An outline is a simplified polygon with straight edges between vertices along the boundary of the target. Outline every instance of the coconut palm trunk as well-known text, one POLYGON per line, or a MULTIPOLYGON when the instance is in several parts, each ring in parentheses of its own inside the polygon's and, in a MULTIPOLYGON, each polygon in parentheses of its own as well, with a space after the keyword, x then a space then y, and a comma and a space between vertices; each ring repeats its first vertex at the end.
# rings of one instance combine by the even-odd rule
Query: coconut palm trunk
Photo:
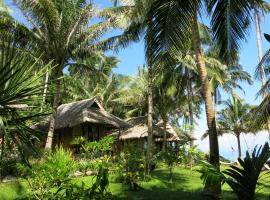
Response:
MULTIPOLYGON (((254 9, 254 15, 256 30, 256 37, 257 43, 258 57, 259 63, 261 62, 263 55, 261 41, 261 31, 260 26, 259 17, 258 13, 256 9, 254 9)), ((262 87, 265 85, 266 81, 264 67, 263 65, 260 65, 260 75, 262 87)), ((269 137, 269 142, 270 140, 270 119, 268 119, 267 122, 267 126, 269 137)), ((265 98, 267 94, 266 95, 266 91, 263 91, 263 97, 265 98)))
POLYGON ((41 112, 43 111, 43 107, 45 103, 48 89, 49 74, 49 72, 47 71, 45 76, 44 85, 43 95, 42 99, 41 112))
MULTIPOLYGON (((258 14, 255 8, 254 11, 254 15, 256 30, 257 47, 258 53, 258 55, 259 63, 262 59, 263 55, 261 41, 261 32, 259 18, 258 14)), ((266 81, 265 78, 265 74, 263 65, 260 65, 260 76, 262 84, 262 86, 264 85, 266 81)))
MULTIPOLYGON (((189 79, 188 82, 188 86, 187 90, 189 102, 188 107, 189 115, 190 127, 191 125, 190 133, 190 137, 193 138, 194 136, 193 128, 194 124, 193 105, 192 107, 193 99, 193 93, 192 82, 190 74, 190 72, 188 69, 188 75, 189 79)), ((192 139, 190 142, 190 147, 193 147, 194 146, 194 142, 192 139)))
MULTIPOLYGON (((190 139, 191 137, 190 143, 190 147, 191 149, 194 145, 194 140, 192 138, 194 138, 194 132, 193 128, 194 124, 193 107, 192 105, 193 101, 193 94, 192 83, 189 70, 188 69, 188 74, 189 78, 188 83, 188 91, 187 89, 188 94, 188 98, 189 100, 188 105, 189 115, 190 131, 190 139)), ((192 168, 193 164, 193 158, 191 153, 189 156, 190 167, 192 168)))
MULTIPOLYGON (((3 130, 2 131, 1 146, 1 152, 0 161, 2 164, 4 154, 5 144, 5 134, 3 130)), ((0 173, 0 180, 2 181, 4 177, 3 176, 3 169, 1 166, 0 173)))
POLYGON ((47 138, 45 146, 45 149, 51 150, 53 143, 54 132, 56 124, 57 109, 59 104, 61 91, 61 80, 59 79, 60 75, 59 77, 60 72, 58 72, 56 77, 57 77, 55 84, 55 92, 53 104, 52 116, 51 117, 49 127, 47 138))
POLYGON ((164 116, 163 121, 163 130, 164 128, 163 142, 162 149, 165 150, 166 149, 167 141, 167 130, 166 132, 167 126, 167 121, 164 116))
POLYGON ((235 133, 235 134, 237 138, 238 152, 238 158, 241 158, 241 146, 240 137, 240 133, 235 133))
MULTIPOLYGON (((197 60, 198 63, 197 63, 199 74, 201 80, 203 91, 204 98, 205 102, 205 106, 207 121, 207 123, 209 131, 209 140, 210 156, 209 160, 211 164, 213 164, 218 170, 219 168, 219 150, 217 133, 215 115, 211 91, 209 87, 209 82, 207 74, 207 71, 204 58, 201 47, 201 43, 200 38, 197 17, 197 13, 196 13, 193 18, 193 29, 192 34, 193 44, 197 60)), ((221 186, 222 185, 218 184, 213 185, 207 184, 205 190, 206 188, 206 192, 210 192, 210 194, 214 199, 218 199, 220 197, 221 191, 221 186)))
POLYGON ((146 162, 147 166, 147 170, 148 176, 150 173, 151 166, 151 162, 153 147, 153 73, 152 64, 150 61, 150 65, 148 67, 148 128, 147 147, 147 160, 146 162))

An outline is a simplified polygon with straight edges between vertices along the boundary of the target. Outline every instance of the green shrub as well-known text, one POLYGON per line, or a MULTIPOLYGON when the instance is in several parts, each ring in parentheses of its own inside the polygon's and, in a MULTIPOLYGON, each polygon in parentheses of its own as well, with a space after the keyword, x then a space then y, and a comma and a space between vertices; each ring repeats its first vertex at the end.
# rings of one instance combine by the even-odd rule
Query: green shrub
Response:
POLYGON ((17 176, 18 172, 17 163, 19 162, 17 158, 4 158, 4 159, 0 161, 0 178, 2 179, 7 176, 9 175, 13 176, 17 176))
POLYGON ((109 136, 105 136, 107 137, 103 137, 100 141, 92 141, 94 142, 88 141, 82 137, 78 137, 74 139, 72 143, 76 145, 79 149, 80 153, 79 152, 78 170, 86 174, 86 172, 90 170, 96 172, 98 171, 100 166, 102 163, 106 163, 106 165, 108 165, 110 158, 110 152, 112 148, 113 143, 115 142, 114 138, 113 138, 109 136))
POLYGON ((169 169, 169 178, 170 182, 172 182, 173 174, 173 169, 176 165, 176 164, 180 162, 179 156, 180 156, 179 148, 178 146, 172 147, 173 146, 169 146, 164 150, 162 150, 159 154, 159 159, 165 163, 169 169))
POLYGON ((191 148, 186 145, 184 145, 180 148, 180 154, 181 164, 182 164, 187 167, 190 163, 192 158, 192 163, 196 164, 197 163, 201 161, 206 159, 206 157, 205 153, 200 150, 199 150, 197 145, 195 145, 192 147, 191 148))
POLYGON ((124 183, 129 185, 130 189, 133 190, 138 190, 139 188, 138 182, 143 178, 145 166, 145 158, 143 149, 136 146, 137 145, 131 144, 126 145, 123 150, 117 158, 116 156, 117 165, 116 169, 118 178, 124 183))
POLYGON ((113 143, 114 145, 115 140, 113 137, 107 136, 105 137, 104 137, 98 141, 87 141, 87 139, 83 137, 79 137, 75 138, 72 142, 72 144, 77 146, 79 150, 79 155, 81 158, 90 159, 94 159, 102 156, 108 154, 108 153, 112 148, 113 143))
POLYGON ((30 194, 37 198, 46 199, 54 196, 58 192, 59 188, 64 187, 66 183, 70 182, 71 179, 69 175, 74 171, 75 167, 75 163, 73 159, 70 151, 65 150, 61 147, 56 149, 55 153, 50 153, 44 157, 44 162, 35 164, 31 168, 27 167, 21 167, 21 173, 23 177, 25 177, 29 185, 30 190, 30 194))
POLYGON ((109 184, 107 163, 103 160, 99 162, 98 170, 97 175, 93 177, 94 183, 90 187, 86 187, 85 183, 78 185, 72 180, 71 176, 77 167, 77 166, 72 156, 70 151, 65 150, 61 147, 55 150, 57 152, 48 154, 44 159, 44 162, 35 164, 30 168, 21 166, 21 172, 24 176, 28 183, 30 188, 29 195, 26 199, 61 199, 65 200, 82 199, 112 199, 111 193, 107 192, 107 188, 109 184))

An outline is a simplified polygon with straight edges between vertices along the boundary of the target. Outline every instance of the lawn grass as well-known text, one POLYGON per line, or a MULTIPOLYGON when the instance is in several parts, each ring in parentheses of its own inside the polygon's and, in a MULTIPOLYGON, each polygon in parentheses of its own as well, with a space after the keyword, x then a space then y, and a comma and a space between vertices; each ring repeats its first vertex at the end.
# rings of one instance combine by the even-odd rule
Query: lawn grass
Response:
MULTIPOLYGON (((177 168, 174 170, 173 183, 169 183, 169 174, 168 170, 164 169, 157 169, 152 175, 152 179, 147 182, 141 182, 140 186, 143 188, 139 191, 133 192, 128 190, 128 186, 116 182, 113 176, 111 178, 109 190, 117 199, 122 200, 177 200, 187 200, 202 200, 206 198, 201 194, 203 187, 200 177, 199 179, 200 174, 195 170, 191 170, 183 168, 177 168)), ((18 182, 2 183, 0 187, 0 200, 9 200, 24 196, 27 189, 27 183, 23 181, 18 182)), ((264 179, 264 187, 259 192, 259 199, 266 200, 270 200, 270 179, 268 175, 268 179, 264 179)), ((224 185, 222 191, 223 189, 223 199, 233 199, 235 198, 227 185, 224 185)), ((77 178, 76 181, 78 184, 83 181, 87 184, 91 184, 93 178, 89 177, 77 178)))

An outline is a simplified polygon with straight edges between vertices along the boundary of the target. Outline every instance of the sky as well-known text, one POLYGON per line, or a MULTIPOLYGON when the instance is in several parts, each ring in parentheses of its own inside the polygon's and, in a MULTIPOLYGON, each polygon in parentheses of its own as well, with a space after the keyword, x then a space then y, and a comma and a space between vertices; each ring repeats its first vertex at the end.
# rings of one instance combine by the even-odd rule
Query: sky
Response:
MULTIPOLYGON (((128 75, 136 75, 136 71, 138 66, 142 66, 145 62, 144 51, 144 46, 143 42, 131 44, 128 48, 120 50, 115 56, 120 60, 118 67, 113 72, 128 75)), ((249 31, 249 34, 246 41, 242 42, 242 47, 240 53, 240 63, 247 72, 254 76, 255 67, 258 63, 258 58, 256 40, 256 35, 254 22, 252 22, 252 25, 249 31)), ((228 159, 235 160, 237 156, 237 145, 236 141, 235 136, 229 134, 219 138, 220 154, 228 159)), ((251 134, 243 135, 241 136, 242 146, 242 151, 245 152, 247 150, 251 151, 257 144, 263 144, 268 140, 268 136, 267 132, 263 131, 255 135, 251 134)), ((197 138, 196 143, 201 150, 208 152, 208 148, 209 144, 208 139, 201 141, 200 138, 207 128, 205 114, 204 110, 201 115, 200 119, 197 119, 197 125, 195 129, 195 137, 197 138)), ((261 98, 256 98, 256 94, 260 88, 260 82, 257 80, 255 80, 253 85, 241 84, 245 91, 245 94, 239 92, 240 96, 245 99, 246 102, 252 105, 258 104, 261 100, 261 98)), ((11 0, 4 0, 9 7, 13 10, 11 14, 15 18, 21 22, 26 23, 26 20, 22 16, 18 9, 13 5, 11 0)), ((261 26, 262 33, 270 33, 270 16, 268 15, 262 19, 261 26)), ((107 7, 111 5, 110 0, 94 0, 95 4, 100 8, 107 7)), ((262 37, 262 42, 263 52, 270 48, 270 44, 262 37)), ((222 99, 225 100, 229 96, 222 91, 222 99)), ((201 21, 206 24, 210 23, 208 19, 203 18, 201 21)), ((111 54, 111 52, 107 54, 111 54)))

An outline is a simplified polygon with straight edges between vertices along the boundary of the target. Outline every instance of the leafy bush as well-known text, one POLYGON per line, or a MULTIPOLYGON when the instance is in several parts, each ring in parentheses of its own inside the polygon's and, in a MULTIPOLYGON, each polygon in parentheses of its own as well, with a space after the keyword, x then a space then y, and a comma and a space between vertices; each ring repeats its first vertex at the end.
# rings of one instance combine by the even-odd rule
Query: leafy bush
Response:
POLYGON ((31 168, 25 167, 27 168, 21 167, 21 173, 26 179, 29 185, 31 195, 32 195, 38 199, 44 199, 55 196, 56 193, 60 192, 59 189, 65 187, 66 183, 70 182, 71 179, 69 175, 74 171, 75 167, 75 163, 73 159, 70 151, 66 151, 61 147, 56 150, 56 153, 51 153, 44 158, 44 162, 35 164, 31 168))
POLYGON ((144 152, 142 148, 140 148, 133 144, 128 144, 128 145, 124 147, 123 151, 121 152, 119 156, 116 157, 117 165, 117 169, 118 176, 123 183, 128 184, 131 190, 138 190, 139 188, 138 182, 142 179, 144 174, 145 160, 144 152))
POLYGON ((73 159, 70 151, 65 150, 61 147, 54 152, 48 155, 44 158, 44 162, 35 164, 31 168, 23 167, 21 165, 21 173, 24 174, 30 188, 29 195, 26 199, 66 199, 70 200, 75 199, 112 199, 111 193, 107 192, 107 188, 109 184, 108 173, 108 168, 106 162, 100 162, 97 175, 93 177, 94 183, 90 187, 86 187, 86 185, 84 182, 80 185, 77 184, 72 180, 71 176, 77 167, 75 162, 73 159))
POLYGON ((83 137, 79 137, 75 138, 72 142, 73 145, 77 145, 79 147, 80 155, 83 158, 93 159, 107 154, 112 148, 112 146, 115 141, 113 137, 107 136, 105 137, 104 137, 98 141, 87 141, 87 139, 83 137))
POLYGON ((86 174, 86 172, 90 170, 94 171, 98 171, 101 164, 106 163, 106 166, 107 165, 110 158, 109 151, 111 151, 112 147, 112 146, 115 141, 113 137, 106 136, 99 141, 94 141, 92 142, 87 140, 86 138, 80 137, 75 138, 72 143, 78 147, 80 152, 79 157, 78 169, 85 174, 86 174))
POLYGON ((90 200, 88 199, 95 200, 109 200, 113 199, 113 198, 112 194, 107 191, 108 186, 109 184, 108 173, 108 169, 103 167, 102 164, 99 169, 97 175, 91 180, 94 180, 93 184, 87 187, 85 183, 83 182, 79 185, 74 183, 70 181, 63 185, 63 187, 59 188, 55 194, 54 195, 53 199, 74 200, 72 199, 90 200))
POLYGON ((255 148, 251 156, 247 150, 246 155, 243 161, 241 158, 238 159, 240 166, 230 166, 230 169, 220 172, 213 166, 207 162, 203 162, 203 167, 199 171, 201 174, 201 178, 204 184, 209 183, 213 184, 221 182, 222 183, 226 183, 230 186, 233 191, 237 196, 239 200, 255 200, 256 189, 258 185, 258 181, 262 176, 259 175, 266 175, 261 172, 264 165, 269 158, 270 154, 269 144, 267 142, 264 146, 259 148, 260 149, 255 148))
POLYGON ((180 148, 180 152, 181 164, 182 164, 187 167, 189 165, 191 161, 190 159, 192 158, 192 161, 194 164, 197 163, 202 160, 205 160, 206 157, 204 152, 203 152, 199 150, 197 145, 192 146, 194 147, 189 148, 185 145, 184 145, 180 148))
POLYGON ((17 176, 18 172, 18 170, 17 166, 18 160, 16 158, 10 159, 12 158, 4 158, 4 159, 0 161, 0 178, 1 180, 5 177, 9 175, 13 176, 17 176))
POLYGON ((165 163, 169 169, 170 174, 169 175, 169 179, 171 183, 172 181, 173 173, 173 169, 175 166, 180 160, 179 158, 180 154, 178 146, 173 147, 168 145, 166 149, 161 151, 159 155, 159 159, 165 163))

